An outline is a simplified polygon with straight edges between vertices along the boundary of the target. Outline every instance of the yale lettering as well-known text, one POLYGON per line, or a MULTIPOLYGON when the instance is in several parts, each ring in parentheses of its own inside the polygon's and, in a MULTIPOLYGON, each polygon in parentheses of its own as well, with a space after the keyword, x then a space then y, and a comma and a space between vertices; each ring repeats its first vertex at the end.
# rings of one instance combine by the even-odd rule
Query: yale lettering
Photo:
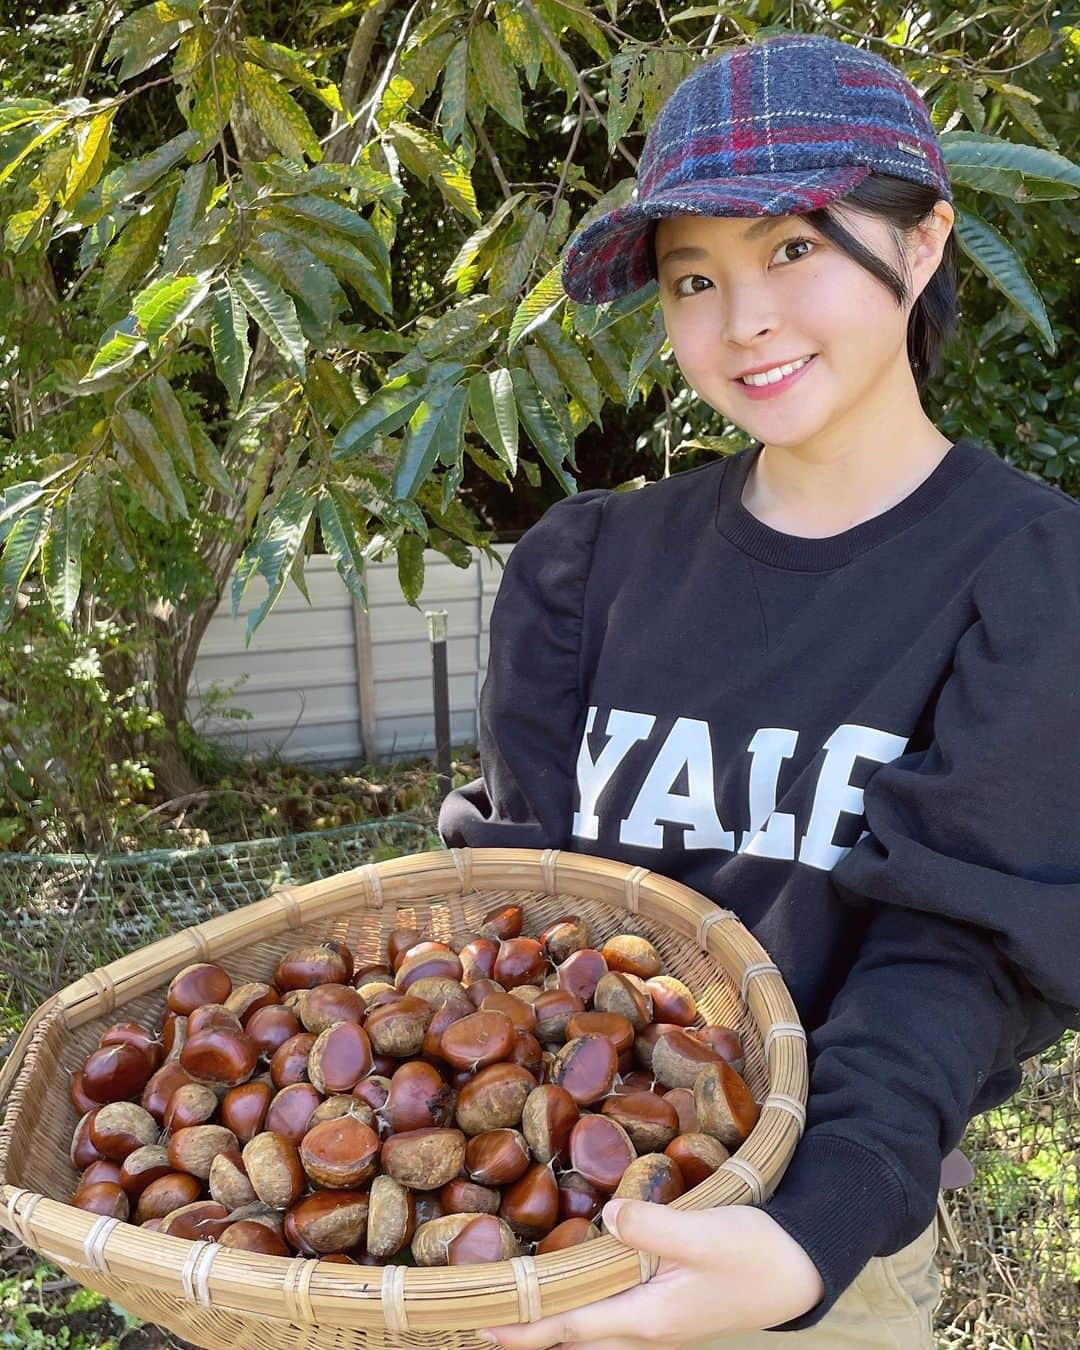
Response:
MULTIPOLYGON (((794 757, 799 733, 789 728, 759 728, 749 742, 748 829, 738 836, 722 822, 715 800, 713 750, 707 721, 679 716, 657 750, 634 801, 619 825, 619 843, 658 850, 663 847, 663 823, 683 826, 683 847, 688 850, 716 849, 799 863, 829 871, 849 849, 833 842, 841 815, 863 815, 863 790, 849 781, 857 758, 885 763, 902 754, 908 741, 902 736, 859 724, 842 724, 827 738, 805 830, 796 846, 795 816, 776 810, 783 762, 794 757), (685 770, 688 792, 674 793, 671 786, 685 770)), ((577 759, 576 773, 580 804, 573 817, 572 834, 583 839, 598 840, 600 823, 597 807, 601 795, 635 743, 648 741, 656 721, 655 715, 613 708, 607 713, 606 743, 594 761, 587 743, 599 710, 590 705, 577 759)))

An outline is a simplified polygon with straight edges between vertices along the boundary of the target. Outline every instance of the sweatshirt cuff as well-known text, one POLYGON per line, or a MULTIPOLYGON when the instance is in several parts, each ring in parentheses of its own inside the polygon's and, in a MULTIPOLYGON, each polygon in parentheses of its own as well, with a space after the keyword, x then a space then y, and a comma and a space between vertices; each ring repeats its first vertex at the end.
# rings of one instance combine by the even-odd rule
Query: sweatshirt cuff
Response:
POLYGON ((907 1210, 905 1193, 893 1168, 867 1148, 841 1136, 813 1135, 802 1138, 773 1198, 755 1207, 769 1214, 808 1254, 821 1275, 825 1290, 823 1298, 803 1315, 768 1328, 769 1332, 806 1330, 821 1321, 871 1257, 895 1244, 895 1235, 902 1226, 907 1210))

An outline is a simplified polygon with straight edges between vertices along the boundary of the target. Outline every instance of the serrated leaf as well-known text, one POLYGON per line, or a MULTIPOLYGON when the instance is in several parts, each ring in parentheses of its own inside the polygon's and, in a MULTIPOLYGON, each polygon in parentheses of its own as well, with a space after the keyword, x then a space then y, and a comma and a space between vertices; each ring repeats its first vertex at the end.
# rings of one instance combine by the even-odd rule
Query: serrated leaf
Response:
POLYGON ((44 489, 43 485, 34 479, 11 485, 0 494, 0 543, 4 540, 12 528, 15 518, 27 510, 43 495, 44 489))
POLYGON ((318 510, 323 539, 342 579, 357 602, 366 610, 367 598, 364 583, 365 568, 362 547, 357 539, 346 493, 338 484, 329 484, 319 502, 318 510))
POLYGON ((103 336, 101 343, 88 369, 78 383, 84 384, 103 376, 114 374, 130 365, 147 347, 147 342, 136 332, 136 321, 134 315, 129 315, 110 327, 103 336))
POLYGON ((320 227, 325 231, 355 239, 369 256, 388 272, 390 268, 390 258, 388 249, 370 222, 358 211, 327 198, 314 195, 303 195, 274 202, 273 214, 293 217, 320 227))
POLYGON ((110 424, 113 434, 124 448, 140 472, 183 519, 188 519, 189 515, 185 497, 170 456, 164 447, 152 422, 136 409, 126 408, 114 411, 110 424))
POLYGON ((248 339, 248 321, 247 312, 232 287, 227 283, 216 293, 211 307, 209 331, 211 350, 218 375, 228 392, 233 409, 239 407, 251 354, 248 339))
POLYGON ((217 184, 217 166, 212 160, 203 160, 186 170, 179 186, 167 230, 165 250, 162 259, 162 270, 167 273, 179 271, 195 246, 195 238, 217 184))
POLYGON ((209 284, 203 279, 191 276, 166 276, 148 285, 132 301, 132 309, 138 321, 142 334, 147 340, 151 354, 155 354, 166 337, 198 308, 209 292, 209 284))
POLYGON ((244 646, 249 646, 253 633, 272 608, 284 587, 295 558, 303 543, 316 504, 314 497, 307 497, 295 486, 289 488, 268 515, 256 538, 252 540, 238 565, 233 588, 233 613, 235 617, 240 599, 256 570, 267 581, 268 593, 260 608, 249 613, 244 646))
POLYGON ((450 154, 445 144, 408 123, 396 121, 388 129, 393 147, 407 168, 425 183, 432 179, 448 203, 474 224, 481 223, 469 171, 450 154))
POLYGON ((61 206, 68 207, 97 182, 108 159, 111 128, 116 109, 113 107, 99 114, 79 128, 76 138, 76 148, 60 198, 61 206))
POLYGON ((404 598, 412 606, 417 607, 423 588, 425 577, 424 542, 418 535, 409 533, 404 535, 399 542, 397 556, 399 584, 404 598))
POLYGON ((509 214, 524 196, 524 192, 519 192, 502 202, 492 216, 466 239, 441 279, 446 286, 458 280, 465 270, 475 259, 487 241, 493 236, 509 214))
POLYGON ((149 397, 156 427, 162 441, 174 457, 181 462, 192 474, 196 475, 196 466, 188 423, 182 408, 169 382, 160 371, 156 371, 149 382, 149 397))
POLYGON ((662 308, 657 302, 653 312, 650 324, 635 349, 631 360, 627 383, 626 398, 628 404, 633 401, 634 394, 643 373, 662 349, 667 339, 667 335, 662 308))
POLYGON ((1042 298, 1017 253, 999 232, 980 218, 958 208, 955 229, 960 247, 995 287, 1028 316, 1042 337, 1050 354, 1056 353, 1056 343, 1042 298))
POLYGON ((511 351, 532 329, 552 316, 560 303, 566 299, 561 277, 561 262, 557 262, 519 304, 511 322, 507 340, 507 352, 511 351))
POLYGON ((260 64, 288 78, 318 99, 333 111, 340 113, 344 112, 338 87, 331 81, 320 81, 303 65, 303 54, 289 47, 262 38, 249 36, 244 39, 244 48, 260 64))
POLYGON ((516 474, 518 458, 518 420, 512 379, 509 369, 501 368, 490 372, 478 372, 469 380, 469 407, 472 418, 481 435, 510 470, 511 475, 516 474))
POLYGON ((1080 166, 1063 155, 1051 150, 969 132, 952 132, 941 136, 942 154, 949 169, 969 166, 1002 168, 1019 171, 1026 176, 1067 183, 1080 188, 1080 166))
POLYGON ((218 450, 200 422, 196 420, 189 425, 195 464, 195 475, 202 483, 221 492, 226 498, 231 499, 236 494, 236 489, 219 455, 218 450))
POLYGON ((461 141, 464 131, 467 113, 468 67, 468 40, 461 37, 448 57, 442 79, 442 94, 439 109, 439 124, 442 128, 445 142, 450 147, 461 141))
POLYGON ((463 409, 465 390, 459 386, 443 385, 430 390, 414 411, 408 422, 406 432, 394 471, 392 491, 395 499, 413 498, 430 473, 438 457, 440 442, 438 434, 442 420, 448 409, 456 408, 458 416, 463 409), (461 388, 461 399, 458 407, 457 388, 461 388))
POLYGON ((616 53, 611 62, 611 73, 609 78, 606 125, 609 152, 613 151, 616 143, 624 137, 632 125, 641 105, 642 84, 641 80, 642 70, 639 50, 624 48, 616 53))
POLYGON ((61 117, 50 122, 42 129, 35 130, 25 136, 10 133, 4 136, 3 141, 0 145, 0 155, 5 157, 0 168, 0 183, 4 183, 31 154, 55 135, 66 123, 61 117))
POLYGON ((180 22, 169 14, 167 5, 152 4, 127 15, 113 31, 103 61, 107 66, 119 57, 124 58, 116 77, 119 83, 143 72, 165 56, 180 37, 180 22))
POLYGON ((4 628, 10 620, 21 584, 40 551, 49 525, 50 509, 42 504, 31 507, 16 519, 7 534, 0 563, 0 629, 4 628))
POLYGON ((576 482, 563 463, 570 456, 571 446, 557 417, 528 371, 515 367, 510 370, 518 414, 532 443, 567 495, 573 495, 577 490, 576 482))
POLYGON ((369 398, 356 414, 341 430, 335 439, 332 458, 339 459, 368 448, 377 434, 388 436, 405 424, 424 399, 427 388, 422 384, 410 382, 407 376, 402 376, 384 385, 369 398))
POLYGON ((298 240, 274 230, 261 230, 249 248, 248 255, 277 284, 291 292, 297 303, 298 313, 308 339, 315 345, 324 345, 337 315, 348 308, 350 303, 331 270, 298 240), (304 323, 305 316, 309 316, 309 323, 304 323))
POLYGON ((283 356, 295 365, 301 378, 305 377, 305 341, 292 299, 262 272, 251 264, 244 262, 239 269, 230 273, 230 285, 248 312, 283 356))
POLYGON ((42 550, 42 576, 49 605, 58 619, 70 625, 81 590, 83 527, 77 508, 69 492, 61 506, 53 508, 53 527, 44 540, 42 550))
POLYGON ((523 116, 517 72, 509 51, 496 28, 490 22, 479 22, 469 31, 469 67, 485 103, 505 121, 522 134, 528 136, 523 116))
POLYGON ((323 356, 316 356, 310 364, 305 392, 323 426, 343 426, 358 411, 358 403, 348 377, 323 356))
POLYGON ((499 252, 491 268, 489 286, 491 294, 500 299, 507 299, 518 294, 532 272, 547 235, 547 220, 540 210, 531 204, 525 206, 509 229, 499 242, 499 252))
POLYGON ((350 286, 364 302, 377 312, 389 318, 392 312, 392 302, 388 270, 383 269, 349 239, 341 235, 315 229, 308 223, 290 219, 283 214, 275 212, 269 217, 282 234, 297 240, 333 269, 340 280, 350 286))
POLYGON ((172 207, 178 183, 164 189, 154 203, 132 217, 117 240, 110 247, 106 255, 98 296, 97 311, 103 312, 143 281, 155 263, 172 207))
POLYGON ((153 151, 126 165, 120 166, 109 173, 102 182, 100 205, 105 210, 146 190, 183 159, 199 144, 199 136, 191 131, 186 131, 174 137, 153 151))
POLYGON ((287 158, 302 161, 305 155, 311 160, 316 162, 322 159, 322 148, 306 114, 296 101, 262 67, 243 61, 240 66, 241 81, 245 96, 258 124, 271 143, 287 158))
POLYGON ((594 422, 600 427, 603 396, 584 354, 572 339, 564 334, 558 325, 548 319, 533 331, 533 339, 545 352, 556 370, 566 390, 588 411, 594 422))

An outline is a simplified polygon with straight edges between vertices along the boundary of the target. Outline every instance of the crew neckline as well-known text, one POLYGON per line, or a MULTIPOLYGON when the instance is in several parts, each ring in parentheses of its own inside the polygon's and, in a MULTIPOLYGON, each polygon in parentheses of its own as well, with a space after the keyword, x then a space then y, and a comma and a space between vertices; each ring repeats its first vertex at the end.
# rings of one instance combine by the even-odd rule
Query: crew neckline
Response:
POLYGON ((773 529, 753 515, 742 503, 742 492, 752 466, 764 445, 761 441, 728 457, 722 464, 715 517, 715 528, 742 552, 777 567, 809 571, 827 570, 845 565, 863 553, 895 535, 930 512, 982 463, 983 455, 977 443, 961 435, 925 480, 894 506, 838 534, 817 538, 793 535, 773 529))

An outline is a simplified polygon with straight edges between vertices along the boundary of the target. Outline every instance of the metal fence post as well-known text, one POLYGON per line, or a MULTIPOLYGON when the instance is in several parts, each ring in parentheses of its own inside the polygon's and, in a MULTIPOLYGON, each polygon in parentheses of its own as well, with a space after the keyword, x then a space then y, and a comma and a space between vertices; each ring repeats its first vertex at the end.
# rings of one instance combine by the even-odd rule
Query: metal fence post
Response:
POLYGON ((437 771, 437 793, 440 803, 451 789, 450 712, 446 639, 448 628, 448 611, 444 610, 424 611, 432 650, 435 735, 435 756, 437 771))

